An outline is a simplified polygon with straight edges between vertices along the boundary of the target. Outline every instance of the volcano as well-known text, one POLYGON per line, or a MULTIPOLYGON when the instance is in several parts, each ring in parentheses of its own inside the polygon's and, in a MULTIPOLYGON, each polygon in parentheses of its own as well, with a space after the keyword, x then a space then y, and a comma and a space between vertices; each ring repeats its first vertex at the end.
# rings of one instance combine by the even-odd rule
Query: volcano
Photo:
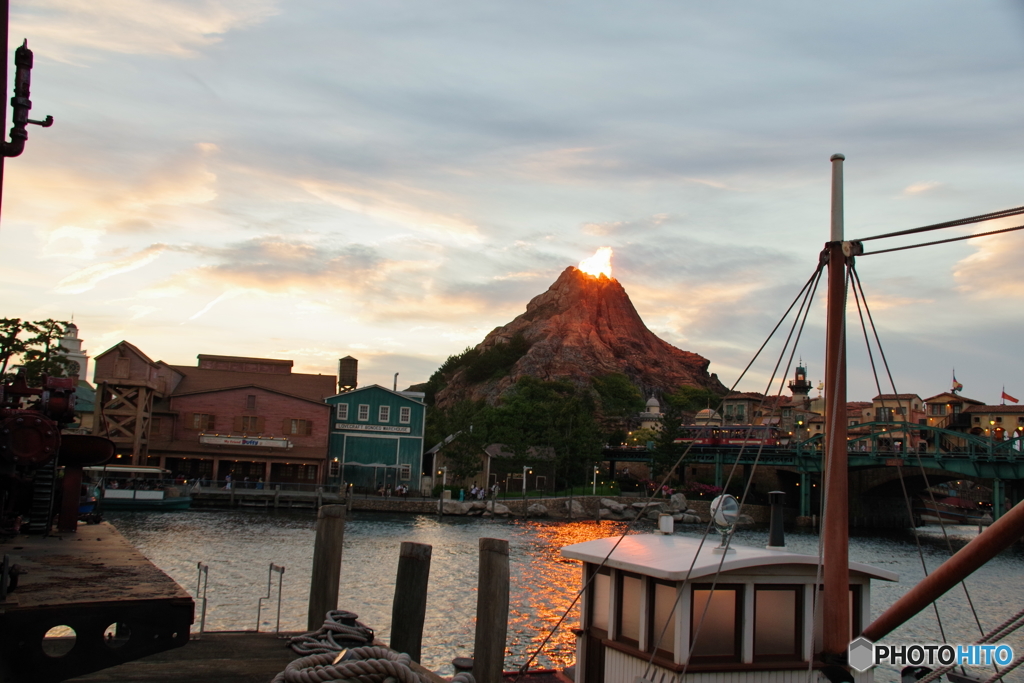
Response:
POLYGON ((436 395, 436 404, 442 408, 464 399, 484 400, 492 404, 523 375, 545 380, 566 379, 578 384, 588 384, 592 378, 612 373, 625 374, 646 396, 671 392, 684 385, 706 388, 718 393, 726 392, 716 375, 708 373, 709 360, 695 353, 679 349, 659 338, 646 327, 621 284, 617 280, 603 275, 596 277, 571 266, 564 270, 549 289, 529 302, 525 312, 506 325, 494 329, 471 353, 477 358, 490 351, 493 357, 501 352, 500 345, 525 351, 499 376, 481 378, 464 367, 451 368, 443 378, 445 385, 436 395))

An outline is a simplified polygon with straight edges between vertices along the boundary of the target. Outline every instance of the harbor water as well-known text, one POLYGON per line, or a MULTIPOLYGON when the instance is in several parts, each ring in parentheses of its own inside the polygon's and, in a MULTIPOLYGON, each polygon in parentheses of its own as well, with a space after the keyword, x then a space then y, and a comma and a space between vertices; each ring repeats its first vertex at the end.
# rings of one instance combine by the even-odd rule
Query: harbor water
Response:
MULTIPOLYGON (((433 546, 423 650, 423 665, 450 676, 452 658, 473 654, 479 537, 508 539, 510 546, 511 598, 505 670, 517 669, 534 652, 568 608, 569 615, 534 662, 533 667, 561 667, 573 662, 575 639, 570 629, 578 626, 578 608, 570 607, 580 582, 580 564, 562 558, 558 550, 565 545, 621 533, 624 522, 556 522, 359 513, 352 513, 346 525, 339 608, 353 612, 385 642, 389 639, 391 607, 401 541, 413 541, 433 546)), ((287 632, 305 630, 315 520, 309 512, 192 511, 172 513, 119 513, 106 516, 141 552, 192 594, 196 593, 198 561, 210 566, 206 630, 255 630, 258 599, 267 593, 269 564, 284 565, 280 629, 287 632)), ((913 536, 909 532, 886 536, 859 536, 850 540, 850 559, 898 572, 900 583, 872 582, 873 618, 925 576, 913 536)), ((966 581, 980 624, 988 630, 1024 608, 1024 550, 1017 546, 993 560, 966 581)), ((979 629, 962 587, 941 598, 938 609, 947 643, 971 643, 979 637, 979 629)), ((934 611, 927 609, 885 640, 896 643, 943 643, 934 611)), ((929 572, 949 556, 938 526, 922 529, 922 551, 929 572)), ((817 555, 819 537, 812 532, 787 535, 788 550, 817 555)), ((278 576, 274 574, 270 600, 265 600, 259 630, 275 629, 278 576)), ((732 542, 763 547, 767 541, 767 531, 741 531, 732 542)), ((975 528, 947 527, 955 551, 978 533, 975 528)), ((876 670, 877 683, 898 683, 899 677, 895 670, 876 670)), ((1002 641, 1024 655, 1024 635, 1013 634, 1002 641)), ((687 527, 677 532, 698 537, 703 529, 687 527)), ((636 531, 649 532, 654 528, 648 524, 636 531)))

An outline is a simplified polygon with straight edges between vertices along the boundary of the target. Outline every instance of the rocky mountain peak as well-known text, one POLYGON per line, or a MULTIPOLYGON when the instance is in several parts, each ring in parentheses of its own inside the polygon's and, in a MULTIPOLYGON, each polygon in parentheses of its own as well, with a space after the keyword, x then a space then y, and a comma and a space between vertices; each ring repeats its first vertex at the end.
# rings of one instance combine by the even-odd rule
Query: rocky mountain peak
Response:
POLYGON ((589 383, 591 378, 611 373, 626 374, 646 395, 675 390, 683 384, 724 391, 716 376, 708 374, 709 361, 697 354, 679 349, 658 338, 644 324, 623 287, 616 279, 603 276, 595 277, 570 266, 564 270, 550 287, 527 304, 526 311, 507 324, 492 330, 474 350, 474 358, 489 353, 493 357, 504 351, 498 346, 512 344, 525 352, 499 377, 482 378, 465 367, 454 369, 446 379, 448 385, 437 394, 437 404, 442 407, 467 398, 494 402, 524 374, 545 380, 565 379, 582 384, 589 383))

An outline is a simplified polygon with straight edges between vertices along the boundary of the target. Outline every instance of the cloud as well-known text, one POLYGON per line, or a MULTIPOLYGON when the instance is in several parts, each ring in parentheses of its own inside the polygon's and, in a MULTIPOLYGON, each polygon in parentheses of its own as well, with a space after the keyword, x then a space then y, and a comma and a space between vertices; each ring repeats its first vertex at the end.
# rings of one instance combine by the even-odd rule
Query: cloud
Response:
POLYGON ((450 211, 451 199, 422 189, 387 182, 379 189, 357 187, 346 183, 304 179, 297 183, 310 194, 323 201, 348 211, 365 215, 375 219, 392 222, 414 230, 447 233, 463 237, 475 237, 479 231, 475 224, 450 211), (442 205, 438 209, 430 205, 442 205))
POLYGON ((32 36, 33 45, 40 44, 48 57, 69 62, 78 62, 89 52, 110 52, 124 54, 165 54, 181 57, 193 57, 201 49, 219 41, 224 34, 259 23, 277 13, 276 0, 104 0, 97 2, 82 0, 36 0, 31 3, 17 3, 11 18, 11 34, 32 36))
MULTIPOLYGON (((1018 232, 981 238, 967 243, 976 247, 976 251, 957 263, 953 271, 953 276, 960 291, 976 298, 987 299, 1005 298, 1016 301, 1024 297, 1024 272, 1020 267, 1020 254, 1024 246, 1024 235, 1018 232)), ((979 232, 1009 227, 1013 227, 1013 222, 1005 220, 987 223, 984 229, 979 228, 974 231, 979 232)))
POLYGON ((903 189, 903 194, 908 195, 914 195, 926 193, 942 185, 942 183, 935 181, 927 181, 925 182, 919 182, 910 185, 903 189))
POLYGON ((28 217, 48 236, 47 247, 51 255, 63 255, 67 250, 66 237, 82 242, 87 258, 96 250, 98 235, 114 233, 133 234, 156 231, 170 223, 175 229, 190 221, 180 220, 181 212, 207 204, 217 197, 217 177, 209 168, 209 158, 218 150, 214 144, 200 143, 183 151, 163 157, 148 168, 123 168, 120 172, 107 175, 67 163, 54 166, 35 164, 23 167, 10 177, 9 203, 4 209, 15 217, 28 217))
POLYGON ((78 271, 62 279, 54 288, 55 292, 63 294, 78 294, 91 290, 101 281, 108 278, 142 268, 152 262, 167 249, 167 245, 161 244, 156 244, 126 257, 89 266, 78 271))

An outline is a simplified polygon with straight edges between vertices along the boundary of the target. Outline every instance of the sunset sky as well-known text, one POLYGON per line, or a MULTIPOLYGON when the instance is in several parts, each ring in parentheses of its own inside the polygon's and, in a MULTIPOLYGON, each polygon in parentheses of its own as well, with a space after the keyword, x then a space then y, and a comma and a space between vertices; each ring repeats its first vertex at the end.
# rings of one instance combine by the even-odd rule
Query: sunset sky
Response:
MULTIPOLYGON (((7 162, 0 241, 0 317, 75 319, 91 356, 124 339, 170 364, 193 364, 198 353, 293 359, 296 371, 333 374, 342 355, 360 359, 360 384, 424 382, 440 363, 517 315, 562 272, 605 245, 614 248, 613 273, 656 335, 711 359, 711 369, 729 386, 811 271, 828 233, 830 154, 845 153, 847 237, 860 237, 1024 205, 1024 4, 1017 2, 708 3, 571 1, 461 2, 310 0, 11 0, 11 49, 27 37, 35 53, 32 118, 54 115, 53 128, 31 127, 26 153, 7 162)), ((953 367, 967 397, 998 403, 1001 387, 1024 399, 1022 232, 859 260, 859 266, 900 391, 928 396, 949 389, 953 367)), ((823 376, 820 316, 800 349, 815 384, 823 376)), ((867 370, 852 369, 850 399, 870 399, 876 392, 867 370)), ((1020 217, 944 232, 943 237, 1024 223, 1020 217)), ((764 364, 740 388, 763 391, 771 364, 764 364)), ((861 359, 857 337, 851 333, 851 363, 861 359)))

